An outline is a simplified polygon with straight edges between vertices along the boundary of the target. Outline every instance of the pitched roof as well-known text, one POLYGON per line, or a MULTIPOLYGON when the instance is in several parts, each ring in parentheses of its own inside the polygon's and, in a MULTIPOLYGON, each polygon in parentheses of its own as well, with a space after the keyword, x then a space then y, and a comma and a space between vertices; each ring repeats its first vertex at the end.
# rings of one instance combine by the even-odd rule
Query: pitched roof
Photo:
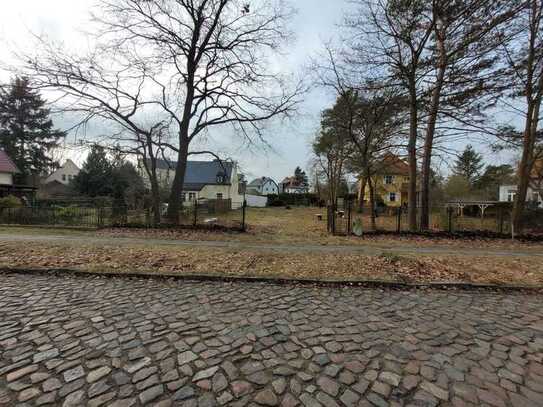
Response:
POLYGON ((377 173, 384 175, 400 175, 409 176, 409 167, 408 163, 396 155, 391 153, 386 153, 383 157, 377 168, 377 173))
MULTIPOLYGON (((188 161, 187 164, 184 182, 184 190, 189 191, 199 191, 206 185, 219 185, 217 181, 217 176, 220 174, 225 175, 225 182, 220 185, 231 185, 231 174, 235 163, 222 161, 222 165, 217 159, 213 161, 188 161)), ((165 170, 174 170, 177 164, 178 163, 162 160, 157 160, 157 168, 165 170)))
POLYGON ((247 185, 249 186, 256 187, 260 186, 264 184, 268 181, 271 181, 271 178, 265 177, 261 177, 252 181, 247 185))
POLYGON ((2 150, 0 150, 0 172, 7 173, 17 173, 21 172, 19 170, 9 156, 2 150))

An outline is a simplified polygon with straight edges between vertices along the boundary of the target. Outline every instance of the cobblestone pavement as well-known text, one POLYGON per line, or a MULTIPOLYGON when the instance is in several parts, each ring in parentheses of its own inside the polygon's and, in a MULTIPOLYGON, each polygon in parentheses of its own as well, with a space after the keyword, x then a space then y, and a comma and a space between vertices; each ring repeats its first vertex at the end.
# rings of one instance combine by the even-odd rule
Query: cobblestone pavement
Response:
POLYGON ((543 406, 543 299, 541 295, 484 291, 453 291, 421 290, 401 291, 355 288, 323 288, 246 283, 208 283, 172 280, 0 273, 0 405, 129 406, 147 405, 168 406, 362 406, 438 405, 543 406))

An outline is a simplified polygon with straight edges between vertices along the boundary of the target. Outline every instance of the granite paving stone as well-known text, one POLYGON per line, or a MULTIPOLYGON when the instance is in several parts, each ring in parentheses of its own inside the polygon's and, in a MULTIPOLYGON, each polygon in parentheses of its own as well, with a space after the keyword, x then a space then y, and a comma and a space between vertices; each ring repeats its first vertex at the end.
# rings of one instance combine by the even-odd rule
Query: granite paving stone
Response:
POLYGON ((414 289, 371 289, 359 287, 321 287, 252 282, 216 282, 53 273, 0 272, 0 406, 33 405, 138 407, 285 406, 504 406, 543 406, 543 296, 538 292, 509 291, 414 289))

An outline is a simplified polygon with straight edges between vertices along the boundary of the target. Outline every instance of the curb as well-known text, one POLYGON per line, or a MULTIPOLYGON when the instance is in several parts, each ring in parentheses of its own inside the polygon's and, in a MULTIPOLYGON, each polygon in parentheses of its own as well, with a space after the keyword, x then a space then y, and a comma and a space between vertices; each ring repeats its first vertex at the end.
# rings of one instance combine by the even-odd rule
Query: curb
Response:
POLYGON ((382 280, 351 280, 329 279, 295 278, 251 276, 233 276, 206 274, 179 274, 169 273, 153 274, 146 272, 139 273, 135 272, 124 273, 111 270, 106 270, 99 272, 71 269, 38 269, 16 268, 0 268, 0 273, 27 274, 66 274, 82 276, 103 276, 111 278, 132 278, 165 279, 205 282, 214 282, 235 283, 239 282, 252 283, 260 283, 282 285, 297 285, 338 288, 349 288, 353 287, 382 289, 405 290, 425 289, 430 290, 464 290, 469 291, 486 290, 543 293, 543 286, 523 285, 510 284, 506 285, 501 285, 482 283, 458 282, 443 282, 413 283, 382 280))

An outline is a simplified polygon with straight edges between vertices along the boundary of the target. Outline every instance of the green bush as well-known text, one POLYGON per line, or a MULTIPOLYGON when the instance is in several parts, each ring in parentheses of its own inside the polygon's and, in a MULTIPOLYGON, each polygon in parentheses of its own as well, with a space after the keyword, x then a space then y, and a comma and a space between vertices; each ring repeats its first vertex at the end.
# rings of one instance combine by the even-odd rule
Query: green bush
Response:
POLYGON ((1 198, 0 199, 0 208, 18 208, 23 206, 22 201, 18 198, 12 195, 8 195, 8 196, 1 198))

